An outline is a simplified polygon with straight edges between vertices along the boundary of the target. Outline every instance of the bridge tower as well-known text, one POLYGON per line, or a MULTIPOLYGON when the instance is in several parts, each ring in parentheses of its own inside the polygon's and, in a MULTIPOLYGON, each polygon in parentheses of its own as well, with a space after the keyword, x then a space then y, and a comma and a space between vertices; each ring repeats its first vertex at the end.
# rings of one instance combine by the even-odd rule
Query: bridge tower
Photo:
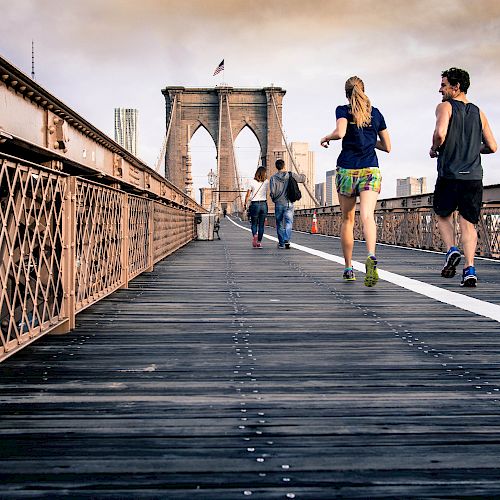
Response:
POLYGON ((286 147, 283 140, 282 124, 282 100, 286 91, 279 87, 269 87, 258 89, 235 88, 227 86, 221 86, 213 88, 188 88, 176 86, 170 86, 162 90, 166 101, 166 120, 167 128, 164 157, 165 165, 165 177, 190 195, 191 187, 191 164, 189 154, 189 142, 199 127, 204 127, 213 139, 217 152, 218 183, 216 200, 219 209, 225 209, 230 213, 241 210, 241 202, 239 178, 233 142, 244 127, 248 126, 256 136, 261 150, 260 164, 268 167, 270 174, 274 173, 272 168, 276 159, 282 157, 286 147))

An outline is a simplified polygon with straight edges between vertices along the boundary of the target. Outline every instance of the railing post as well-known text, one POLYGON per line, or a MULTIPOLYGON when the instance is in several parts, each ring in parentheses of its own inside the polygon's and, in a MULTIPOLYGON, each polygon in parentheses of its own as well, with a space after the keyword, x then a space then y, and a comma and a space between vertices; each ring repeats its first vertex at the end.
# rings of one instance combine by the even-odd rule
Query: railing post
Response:
POLYGON ((76 189, 77 177, 68 177, 66 181, 66 194, 62 205, 63 217, 62 219, 63 223, 62 233, 63 237, 62 262, 63 284, 63 289, 64 293, 62 307, 63 315, 65 318, 62 323, 50 331, 50 334, 64 334, 75 328, 76 304, 75 292, 76 286, 75 280, 76 276, 75 265, 76 267, 76 189))
POLYGON ((122 278, 121 276, 122 285, 119 288, 128 288, 129 280, 129 199, 127 194, 123 192, 122 201, 122 205, 121 224, 122 230, 121 253, 122 278))
POLYGON ((149 200, 148 206, 149 204, 148 235, 148 267, 144 272, 152 272, 154 267, 154 202, 153 200, 149 200))

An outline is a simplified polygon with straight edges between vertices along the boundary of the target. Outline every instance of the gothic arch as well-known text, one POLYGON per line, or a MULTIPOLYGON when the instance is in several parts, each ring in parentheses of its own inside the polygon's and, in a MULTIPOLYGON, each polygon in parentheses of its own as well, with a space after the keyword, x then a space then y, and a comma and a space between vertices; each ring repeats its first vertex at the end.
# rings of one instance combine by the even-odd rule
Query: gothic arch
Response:
POLYGON ((252 124, 245 121, 242 125, 234 129, 233 136, 235 141, 241 132, 246 128, 250 130, 257 140, 259 144, 260 148, 261 161, 262 159, 264 147, 263 149, 263 143, 265 140, 265 136, 262 129, 259 129, 252 124))
POLYGON ((200 88, 168 87, 163 90, 166 102, 166 123, 168 132, 165 160, 165 176, 191 196, 191 177, 188 145, 191 137, 202 125, 214 140, 217 153, 218 175, 218 208, 226 208, 229 213, 241 209, 241 200, 238 194, 240 187, 234 159, 233 142, 243 128, 248 126, 255 135, 261 148, 261 161, 264 166, 272 165, 277 157, 282 157, 285 150, 280 127, 282 120, 282 101, 285 91, 279 87, 270 87, 259 89, 247 89, 222 86, 214 88, 200 88))
POLYGON ((209 129, 202 121, 198 120, 194 122, 190 128, 190 134, 188 138, 188 142, 190 142, 192 138, 196 133, 201 128, 205 129, 208 134, 212 139, 214 143, 215 147, 217 147, 217 134, 210 130, 209 129))

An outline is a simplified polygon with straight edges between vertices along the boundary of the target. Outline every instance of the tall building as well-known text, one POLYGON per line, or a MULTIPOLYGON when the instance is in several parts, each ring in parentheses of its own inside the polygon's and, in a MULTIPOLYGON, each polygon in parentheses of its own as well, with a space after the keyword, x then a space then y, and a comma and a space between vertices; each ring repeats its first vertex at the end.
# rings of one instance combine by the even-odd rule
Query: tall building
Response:
MULTIPOLYGON (((314 194, 315 186, 315 153, 309 150, 309 144, 304 142, 291 142, 289 145, 295 164, 300 172, 306 175, 306 184, 311 194, 314 194)), ((296 208, 312 208, 315 206, 313 201, 303 193, 302 199, 294 204, 296 208)), ((292 169, 291 163, 292 163, 287 152, 284 152, 284 159, 288 170, 292 169)))
POLYGON ((138 111, 137 109, 123 108, 115 108, 114 113, 114 129, 115 141, 135 156, 137 156, 137 131, 138 111))
POLYGON ((319 204, 319 206, 326 206, 326 182, 321 182, 323 183, 319 183, 315 184, 315 196, 319 204))
POLYGON ((326 206, 330 206, 339 205, 338 193, 336 189, 335 180, 336 170, 331 170, 326 172, 326 190, 325 188, 326 194, 326 206))
POLYGON ((404 179, 397 179, 397 187, 396 196, 399 197, 422 194, 427 192, 426 183, 426 177, 416 178, 412 177, 408 177, 404 179))

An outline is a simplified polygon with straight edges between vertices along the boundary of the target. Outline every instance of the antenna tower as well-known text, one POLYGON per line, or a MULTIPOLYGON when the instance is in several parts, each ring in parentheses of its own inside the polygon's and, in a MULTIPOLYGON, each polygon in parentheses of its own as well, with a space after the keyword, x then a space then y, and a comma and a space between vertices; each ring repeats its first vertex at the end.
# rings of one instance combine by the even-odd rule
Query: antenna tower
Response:
POLYGON ((34 50, 34 42, 32 39, 32 67, 31 76, 32 80, 35 80, 35 75, 34 50))

